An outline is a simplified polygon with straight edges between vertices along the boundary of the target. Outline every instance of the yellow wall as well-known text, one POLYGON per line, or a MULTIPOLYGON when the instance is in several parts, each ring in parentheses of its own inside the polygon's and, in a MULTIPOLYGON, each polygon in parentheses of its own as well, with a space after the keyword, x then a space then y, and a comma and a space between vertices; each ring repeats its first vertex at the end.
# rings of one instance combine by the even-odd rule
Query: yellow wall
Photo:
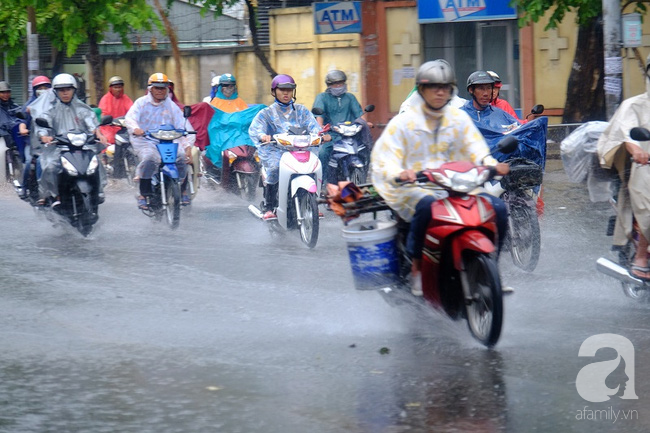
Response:
POLYGON ((390 112, 398 112, 401 104, 409 94, 415 85, 415 74, 421 63, 421 49, 416 50, 419 54, 411 56, 404 56, 397 54, 403 48, 403 42, 414 44, 420 44, 420 27, 418 20, 416 8, 391 8, 386 10, 387 39, 388 67, 388 81, 390 85, 388 91, 390 112))

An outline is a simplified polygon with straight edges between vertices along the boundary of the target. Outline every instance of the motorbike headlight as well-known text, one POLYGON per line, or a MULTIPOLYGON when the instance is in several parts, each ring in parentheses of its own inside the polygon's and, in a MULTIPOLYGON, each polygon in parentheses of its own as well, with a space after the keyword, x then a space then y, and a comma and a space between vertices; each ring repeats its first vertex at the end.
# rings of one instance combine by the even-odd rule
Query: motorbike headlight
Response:
POLYGON ((84 133, 67 133, 67 138, 70 142, 73 145, 77 147, 81 147, 86 143, 87 135, 84 133))
POLYGON ((229 159, 229 163, 232 164, 237 157, 237 155, 231 151, 229 149, 227 152, 227 155, 229 159))
POLYGON ((96 171, 99 165, 99 163, 98 159, 95 154, 89 163, 87 170, 87 174, 89 175, 93 175, 96 171))
POLYGON ((475 168, 463 173, 447 173, 451 181, 451 189, 458 192, 467 193, 473 190, 486 181, 487 177, 478 174, 478 170, 475 168))
POLYGON ((64 158, 61 158, 63 168, 64 168, 69 175, 73 176, 77 176, 80 174, 74 166, 67 158, 63 157, 64 158))
POLYGON ((183 133, 179 132, 175 130, 161 130, 151 133, 152 138, 153 137, 161 141, 172 141, 179 138, 183 136, 183 133))

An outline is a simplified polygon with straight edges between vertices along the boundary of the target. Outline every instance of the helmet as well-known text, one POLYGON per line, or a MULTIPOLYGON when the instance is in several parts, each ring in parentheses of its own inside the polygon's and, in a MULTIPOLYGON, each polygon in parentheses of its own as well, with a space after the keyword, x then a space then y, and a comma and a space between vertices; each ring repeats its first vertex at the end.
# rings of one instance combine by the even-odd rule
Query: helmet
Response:
POLYGON ((110 78, 109 77, 108 83, 109 87, 115 85, 119 85, 119 84, 123 85, 124 83, 124 81, 122 77, 118 76, 114 76, 110 78))
POLYGON ((72 87, 77 90, 77 82, 75 78, 71 75, 66 73, 62 73, 53 78, 52 85, 54 89, 72 87))
POLYGON ((148 84, 149 86, 160 87, 168 87, 171 82, 166 74, 162 73, 155 73, 150 76, 148 80, 148 84))
POLYGON ((420 66, 416 75, 416 85, 425 84, 449 84, 455 86, 456 84, 456 80, 454 71, 450 64, 445 60, 441 59, 426 62, 420 66))
POLYGON ((11 91, 11 88, 8 82, 4 81, 0 81, 0 92, 7 92, 11 91))
POLYGON ((502 81, 497 73, 496 73, 492 71, 485 71, 493 78, 494 82, 494 87, 499 88, 502 86, 502 81))
POLYGON ((467 89, 469 90, 470 86, 474 85, 483 84, 494 84, 494 80, 487 72, 483 71, 476 71, 469 75, 467 82, 467 89))
POLYGON ((346 74, 342 71, 338 70, 332 70, 327 73, 327 74, 325 78, 325 82, 328 86, 334 83, 339 82, 346 82, 347 80, 346 74))
POLYGON ((271 91, 275 90, 276 88, 285 89, 296 89, 296 84, 294 80, 291 76, 284 74, 280 74, 273 78, 271 85, 271 91))
POLYGON ((221 75, 219 78, 219 84, 236 84, 236 79, 234 75, 228 73, 221 75))
POLYGON ((50 88, 52 84, 50 79, 46 76, 41 75, 33 78, 31 85, 32 85, 32 89, 42 85, 49 85, 50 88))
POLYGON ((212 78, 211 83, 211 87, 214 87, 219 85, 220 81, 220 76, 216 76, 212 78))

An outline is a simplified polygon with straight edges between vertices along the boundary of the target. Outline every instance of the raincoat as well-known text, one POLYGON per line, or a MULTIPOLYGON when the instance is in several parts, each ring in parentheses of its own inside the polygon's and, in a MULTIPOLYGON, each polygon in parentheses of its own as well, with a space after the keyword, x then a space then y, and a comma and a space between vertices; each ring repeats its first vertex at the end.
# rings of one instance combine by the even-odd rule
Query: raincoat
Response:
POLYGON ((650 141, 638 142, 630 138, 629 134, 632 127, 642 127, 650 129, 650 79, 646 79, 646 93, 629 98, 623 101, 610 120, 609 125, 600 137, 597 144, 600 166, 606 169, 616 169, 622 182, 617 202, 619 214, 623 217, 617 218, 613 241, 613 245, 624 246, 627 242, 632 230, 633 215, 646 239, 650 239, 650 195, 647 190, 650 183, 650 165, 630 164, 630 156, 625 147, 624 142, 629 142, 639 145, 645 152, 650 152, 650 141), (625 175, 629 171, 629 178, 625 175))
POLYGON ((284 150, 280 147, 274 144, 268 144, 262 145, 260 141, 263 135, 271 135, 288 132, 291 127, 305 128, 311 133, 316 134, 320 132, 321 128, 312 114, 304 105, 292 103, 285 108, 276 101, 271 105, 261 110, 252 121, 248 131, 251 140, 256 146, 258 150, 258 155, 266 171, 268 184, 276 184, 279 180, 279 163, 284 150))
POLYGON ((218 89, 214 98, 210 102, 211 105, 220 110, 227 113, 232 113, 232 112, 245 110, 249 107, 242 99, 238 97, 238 92, 234 91, 232 95, 228 98, 222 93, 221 84, 218 89))
MULTIPOLYGON (((406 111, 411 105, 423 103, 424 101, 418 92, 416 85, 411 91, 407 97, 400 106, 399 113, 406 111)), ((459 108, 468 101, 467 100, 458 96, 459 95, 455 94, 454 95, 449 103, 450 106, 454 107, 459 108)))
POLYGON ((207 147, 206 154, 213 164, 217 167, 222 167, 222 152, 230 148, 243 145, 255 146, 256 143, 252 141, 251 136, 248 134, 249 128, 253 120, 260 111, 267 107, 263 105, 255 105, 244 110, 230 113, 217 109, 214 110, 214 114, 208 127, 208 132, 211 144, 207 147))
MULTIPOLYGON (((56 95, 54 91, 48 91, 36 100, 30 107, 31 116, 40 117, 48 121, 52 129, 36 126, 36 133, 37 137, 65 135, 67 132, 75 130, 89 134, 94 134, 99 125, 95 112, 75 95, 69 103, 63 103, 56 95), (49 106, 45 111, 41 112, 40 108, 49 106)), ((53 196, 59 196, 58 177, 63 170, 60 159, 60 150, 58 146, 49 145, 43 147, 40 162, 42 174, 38 184, 43 192, 53 196)), ((101 190, 106 182, 104 168, 101 163, 99 167, 101 190)), ((94 150, 97 154, 100 150, 98 145, 94 145, 94 150)))
MULTIPOLYGON (((98 106, 101 110, 102 116, 111 115, 113 118, 124 117, 133 104, 133 102, 126 94, 122 94, 118 99, 109 91, 101 99, 98 106)), ((100 130, 110 144, 115 144, 115 135, 120 130, 119 126, 105 125, 100 127, 100 130)))
MULTIPOLYGON (((137 99, 124 118, 130 137, 131 143, 139 158, 140 162, 136 170, 136 176, 145 179, 150 179, 161 162, 161 158, 156 146, 158 140, 133 135, 133 131, 137 128, 147 131, 156 130, 163 124, 172 124, 174 128, 191 130, 191 126, 186 124, 182 111, 174 101, 168 96, 161 102, 156 102, 149 92, 148 94, 137 99)), ((192 145, 185 137, 181 137, 178 141, 179 145, 177 163, 180 179, 184 178, 186 172, 185 149, 192 145)))
POLYGON ((375 144, 371 156, 371 163, 373 184, 378 192, 392 209, 396 211, 403 219, 410 222, 414 214, 417 203, 426 196, 438 196, 436 191, 411 184, 399 185, 393 181, 403 171, 407 169, 418 171, 429 168, 436 168, 449 161, 470 161, 475 164, 496 165, 497 161, 490 156, 490 150, 471 118, 463 110, 447 105, 437 113, 427 107, 423 99, 419 98, 419 103, 412 105, 405 111, 392 118, 386 128, 375 144))

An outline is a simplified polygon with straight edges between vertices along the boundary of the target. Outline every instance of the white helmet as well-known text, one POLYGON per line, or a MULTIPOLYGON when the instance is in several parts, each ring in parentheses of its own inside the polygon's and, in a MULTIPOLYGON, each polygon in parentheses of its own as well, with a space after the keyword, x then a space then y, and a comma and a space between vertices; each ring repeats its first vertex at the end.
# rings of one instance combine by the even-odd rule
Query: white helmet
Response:
POLYGON ((77 82, 75 78, 71 75, 66 73, 62 73, 55 76, 52 82, 52 87, 55 89, 71 87, 77 90, 77 82))
POLYGON ((211 87, 215 87, 219 85, 220 83, 220 76, 216 76, 212 78, 211 83, 211 87))

